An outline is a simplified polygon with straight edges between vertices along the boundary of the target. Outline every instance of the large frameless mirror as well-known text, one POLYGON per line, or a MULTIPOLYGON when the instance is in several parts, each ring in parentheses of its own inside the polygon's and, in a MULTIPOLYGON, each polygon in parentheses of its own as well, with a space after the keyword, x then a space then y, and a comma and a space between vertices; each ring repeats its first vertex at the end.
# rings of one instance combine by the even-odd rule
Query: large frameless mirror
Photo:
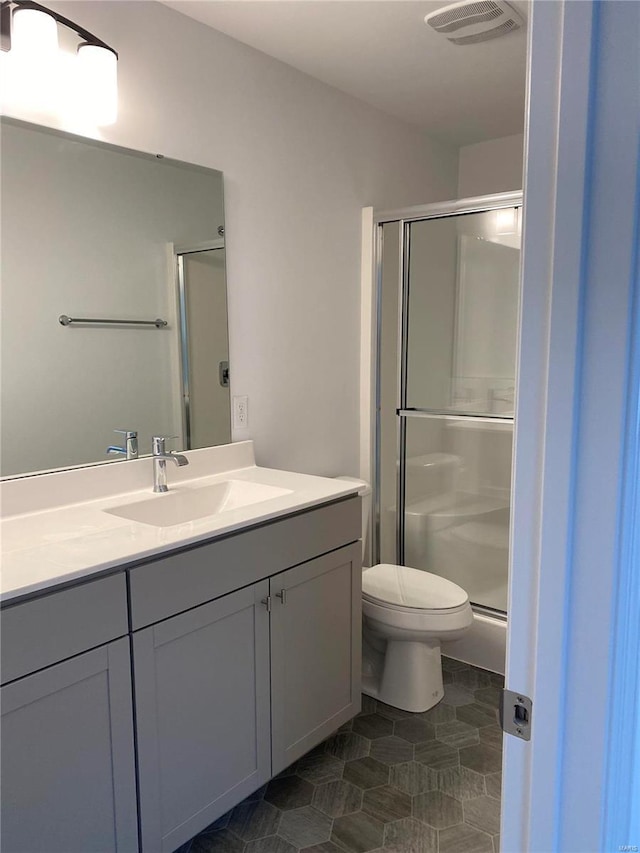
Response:
POLYGON ((0 474, 6 476, 125 458, 128 441, 118 429, 137 433, 139 454, 150 453, 151 435, 174 436, 173 449, 187 449, 230 442, 231 438, 222 172, 124 149, 13 120, 1 120, 1 262, 2 284, 1 340, 1 433, 0 474))

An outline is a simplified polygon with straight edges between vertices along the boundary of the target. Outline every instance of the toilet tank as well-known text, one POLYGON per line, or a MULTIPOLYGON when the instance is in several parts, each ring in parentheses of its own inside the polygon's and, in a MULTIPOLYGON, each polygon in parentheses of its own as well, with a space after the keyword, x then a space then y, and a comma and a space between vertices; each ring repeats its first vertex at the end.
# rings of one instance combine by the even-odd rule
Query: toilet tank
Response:
POLYGON ((363 567, 370 566, 370 542, 371 524, 372 490, 370 484, 361 479, 348 476, 340 476, 335 478, 337 479, 351 483, 358 488, 358 494, 361 498, 362 518, 362 547, 363 567))

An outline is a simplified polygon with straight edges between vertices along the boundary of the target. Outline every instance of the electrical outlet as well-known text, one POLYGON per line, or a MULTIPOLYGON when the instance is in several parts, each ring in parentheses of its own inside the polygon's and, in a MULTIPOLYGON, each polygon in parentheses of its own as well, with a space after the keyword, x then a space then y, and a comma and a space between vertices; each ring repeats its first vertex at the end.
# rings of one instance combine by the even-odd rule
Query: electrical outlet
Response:
POLYGON ((233 428, 239 430, 248 428, 248 396, 233 396, 233 428))

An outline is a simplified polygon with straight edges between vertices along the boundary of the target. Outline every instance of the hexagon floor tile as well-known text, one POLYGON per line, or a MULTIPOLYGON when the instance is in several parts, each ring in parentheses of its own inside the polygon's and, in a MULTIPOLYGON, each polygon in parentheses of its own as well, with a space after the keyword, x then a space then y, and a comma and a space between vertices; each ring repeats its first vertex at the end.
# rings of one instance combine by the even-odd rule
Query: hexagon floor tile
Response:
POLYGON ((388 823, 411 816, 412 810, 412 796, 396 788, 389 786, 383 786, 365 792, 361 809, 384 823, 388 823))
POLYGON ((442 658, 446 689, 443 701, 430 711, 414 714, 385 705, 363 695, 363 712, 286 770, 180 848, 176 853, 495 853, 499 845, 500 791, 502 734, 494 716, 504 679, 460 662, 442 658))
POLYGON ((354 720, 353 727, 353 731, 371 740, 393 734, 393 722, 377 714, 361 714, 354 720))
POLYGON ((334 818, 359 811, 362 807, 363 791, 346 780, 337 780, 317 786, 314 793, 312 803, 315 808, 334 818))
POLYGON ((390 770, 388 766, 370 757, 366 757, 358 760, 347 762, 344 767, 343 778, 358 787, 364 791, 387 784, 389 780, 390 770))
POLYGON ((269 783, 264 794, 264 800, 282 810, 286 810, 298 808, 311 804, 314 793, 314 785, 295 775, 286 777, 276 778, 269 783))

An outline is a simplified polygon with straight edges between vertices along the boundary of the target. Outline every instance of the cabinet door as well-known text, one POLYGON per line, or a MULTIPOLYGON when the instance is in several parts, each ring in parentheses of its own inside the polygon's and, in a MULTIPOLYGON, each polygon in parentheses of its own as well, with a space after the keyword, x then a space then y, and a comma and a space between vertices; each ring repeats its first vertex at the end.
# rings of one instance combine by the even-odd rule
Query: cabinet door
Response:
POLYGON ((137 720, 142 848, 148 853, 174 850, 266 781, 270 777, 269 640, 269 619, 266 607, 260 602, 268 596, 268 581, 263 581, 137 632, 133 637, 137 720))
POLYGON ((272 701, 272 771, 275 775, 326 737, 360 710, 361 692, 361 546, 359 542, 272 577, 270 591, 272 599, 271 647, 272 701))
POLYGON ((111 851, 133 853, 138 847, 129 639, 124 638, 8 684, 1 689, 2 712, 2 849, 10 853, 93 853, 111 851))

